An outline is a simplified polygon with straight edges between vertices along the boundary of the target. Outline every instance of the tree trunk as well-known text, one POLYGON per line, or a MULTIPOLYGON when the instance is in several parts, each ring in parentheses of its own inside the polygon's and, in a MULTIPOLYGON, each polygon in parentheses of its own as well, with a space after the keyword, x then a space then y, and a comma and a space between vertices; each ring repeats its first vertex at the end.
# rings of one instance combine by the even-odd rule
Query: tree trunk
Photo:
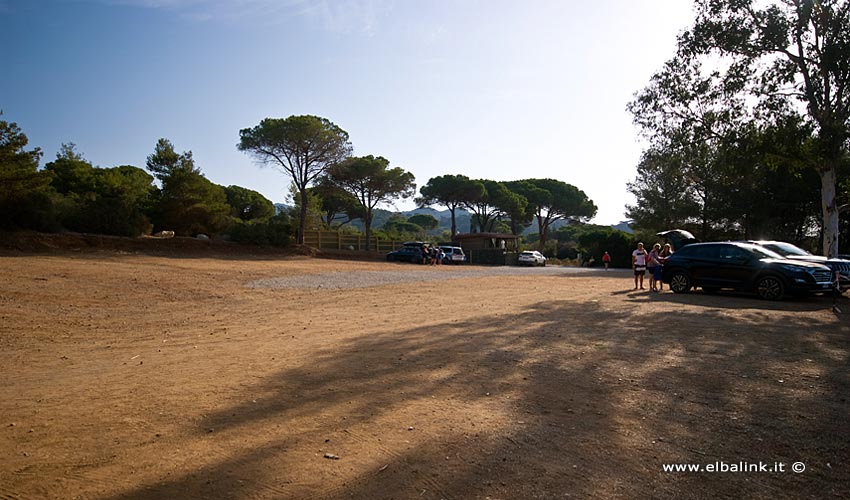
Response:
POLYGON ((839 212, 836 201, 836 172, 835 168, 830 166, 820 171, 822 200, 823 222, 823 253, 830 258, 834 258, 838 253, 839 229, 839 212))
POLYGON ((548 225, 544 224, 543 219, 539 216, 537 216, 538 226, 538 234, 539 240, 538 245, 538 249, 541 253, 544 248, 548 235, 548 225))
POLYGON ((455 208, 450 207, 451 221, 451 242, 454 243, 457 232, 456 225, 456 221, 455 208))
POLYGON ((365 248, 366 251, 370 251, 371 247, 371 233, 372 213, 369 211, 367 211, 363 220, 364 227, 365 231, 365 235, 366 239, 365 248))
POLYGON ((308 207, 308 197, 306 189, 299 189, 299 191, 301 202, 299 218, 299 226, 296 237, 296 244, 300 245, 304 244, 304 235, 305 231, 308 207))

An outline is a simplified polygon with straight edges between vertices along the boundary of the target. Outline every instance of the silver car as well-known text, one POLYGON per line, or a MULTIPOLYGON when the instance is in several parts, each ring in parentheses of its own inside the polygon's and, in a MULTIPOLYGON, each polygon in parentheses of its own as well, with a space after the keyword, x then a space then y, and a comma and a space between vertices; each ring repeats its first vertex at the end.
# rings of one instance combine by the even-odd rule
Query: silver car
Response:
POLYGON ((440 248, 445 255, 442 262, 444 264, 460 264, 466 261, 466 257, 461 247, 441 246, 440 248))

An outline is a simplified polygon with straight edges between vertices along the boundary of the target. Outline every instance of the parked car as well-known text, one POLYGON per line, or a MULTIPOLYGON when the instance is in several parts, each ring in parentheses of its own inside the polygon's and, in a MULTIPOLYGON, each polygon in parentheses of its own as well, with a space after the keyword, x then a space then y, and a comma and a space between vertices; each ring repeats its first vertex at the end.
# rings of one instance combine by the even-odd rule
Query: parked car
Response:
POLYGON ((387 261, 403 261, 422 264, 423 260, 421 249, 420 247, 412 246, 404 246, 397 250, 389 252, 386 256, 387 261))
POLYGON ((664 266, 662 279, 674 293, 685 293, 696 287, 701 287, 706 293, 714 293, 722 289, 731 289, 753 292, 763 299, 779 300, 787 294, 798 295, 829 292, 832 288, 832 271, 824 265, 800 260, 790 260, 762 246, 741 242, 724 242, 720 243, 697 243, 689 244, 673 254, 664 266))
POLYGON ((781 255, 786 258, 791 259, 817 263, 825 265, 831 269, 833 273, 838 273, 839 279, 838 287, 843 291, 850 288, 850 260, 843 258, 836 258, 830 259, 823 256, 814 255, 807 251, 789 243, 777 241, 772 241, 758 240, 749 242, 769 249, 781 255))
POLYGON ((460 264, 466 261, 466 257, 461 247, 441 246, 440 249, 444 252, 445 256, 443 260, 443 264, 460 264))
POLYGON ((545 266, 547 258, 538 251, 524 251, 519 254, 518 259, 519 265, 540 266, 545 266))

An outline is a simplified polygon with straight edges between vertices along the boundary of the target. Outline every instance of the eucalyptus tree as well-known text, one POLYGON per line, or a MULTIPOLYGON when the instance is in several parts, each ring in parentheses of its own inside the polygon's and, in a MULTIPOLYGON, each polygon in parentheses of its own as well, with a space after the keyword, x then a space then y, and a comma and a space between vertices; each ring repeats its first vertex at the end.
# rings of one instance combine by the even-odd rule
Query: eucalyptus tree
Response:
POLYGON ((717 69, 709 70, 697 59, 678 57, 667 62, 651 79, 649 84, 637 94, 627 108, 651 145, 639 163, 636 180, 628 186, 639 202, 626 208, 639 226, 661 222, 657 216, 667 212, 661 219, 668 218, 695 229, 699 238, 708 240, 718 228, 716 223, 736 182, 733 167, 725 156, 726 152, 737 147, 749 123, 750 115, 745 95, 740 92, 746 80, 742 73, 734 71, 723 73, 717 69))
POLYGON ((328 179, 355 198, 360 206, 366 239, 366 250, 370 250, 371 228, 374 210, 379 204, 388 203, 400 198, 408 198, 413 196, 415 192, 414 175, 398 167, 389 168, 390 161, 385 158, 370 155, 362 157, 352 157, 332 167, 328 172, 328 179))
POLYGON ((296 244, 303 244, 308 202, 307 188, 330 169, 345 160, 353 151, 347 132, 327 119, 311 115, 289 116, 284 119, 266 118, 253 128, 241 129, 238 149, 247 153, 262 165, 270 166, 291 178, 300 198, 299 225, 296 240, 296 244))
POLYGON ((813 126, 816 141, 815 162, 810 166, 818 172, 821 182, 821 207, 823 223, 823 252, 831 257, 838 253, 839 207, 837 199, 837 172, 848 147, 850 136, 850 0, 783 0, 767 3, 756 0, 695 0, 696 19, 693 27, 679 37, 679 52, 682 57, 693 59, 720 55, 728 64, 728 73, 741 83, 740 91, 759 98, 762 106, 772 113, 796 112, 813 126))

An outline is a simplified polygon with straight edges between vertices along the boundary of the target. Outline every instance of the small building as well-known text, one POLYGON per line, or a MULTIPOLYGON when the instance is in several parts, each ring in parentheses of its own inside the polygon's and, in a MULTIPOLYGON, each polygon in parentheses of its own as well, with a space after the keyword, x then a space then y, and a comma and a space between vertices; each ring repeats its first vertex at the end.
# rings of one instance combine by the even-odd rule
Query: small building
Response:
POLYGON ((476 264, 503 265, 516 264, 521 236, 508 233, 462 233, 456 235, 454 239, 469 257, 469 262, 476 264))

